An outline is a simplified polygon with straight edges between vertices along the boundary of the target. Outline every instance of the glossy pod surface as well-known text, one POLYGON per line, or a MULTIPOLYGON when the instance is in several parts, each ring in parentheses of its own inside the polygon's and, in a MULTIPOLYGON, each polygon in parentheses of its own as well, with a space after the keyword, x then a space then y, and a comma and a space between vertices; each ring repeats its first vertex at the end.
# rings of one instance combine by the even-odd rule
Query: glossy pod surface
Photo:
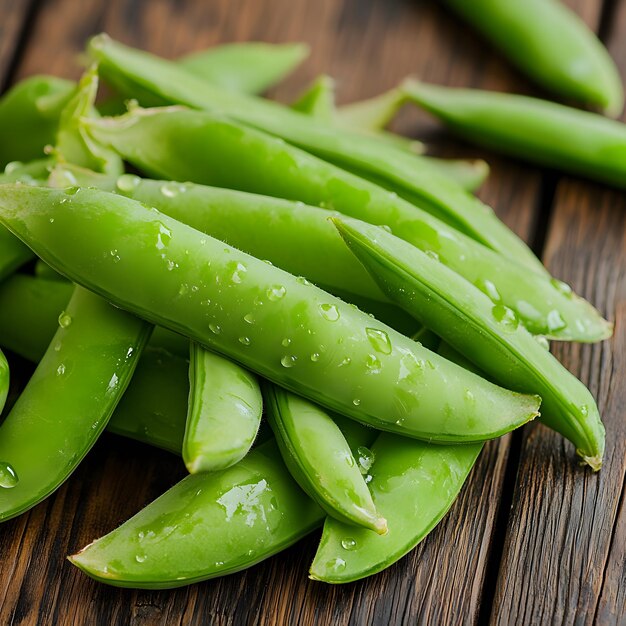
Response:
POLYGON ((6 520, 27 510, 45 498, 63 483, 93 445, 104 428, 132 376, 138 357, 152 329, 148 324, 108 304, 96 295, 77 287, 66 309, 59 317, 59 328, 38 367, 14 406, 0 427, 0 466, 5 475, 0 487, 0 520, 6 520))
MULTIPOLYGON (((188 370, 188 341, 182 339, 184 356, 175 344, 173 333, 156 328, 140 357, 130 382, 106 427, 111 432, 161 448, 180 455, 184 436, 189 391, 188 370)), ((36 363, 42 358, 58 327, 58 318, 66 308, 74 287, 68 282, 43 280, 27 275, 16 274, 0 284, 0 344, 26 359, 36 363)))
POLYGON ((470 141, 502 153, 522 158, 526 160, 601 181, 622 188, 626 187, 626 125, 599 115, 530 97, 477 90, 457 89, 415 82, 406 82, 405 89, 411 100, 437 117, 458 134, 470 141))
POLYGON ((247 568, 284 549, 297 541, 321 524, 324 513, 296 484, 283 464, 274 442, 269 442, 252 451, 239 463, 225 470, 213 473, 192 475, 187 477, 120 527, 85 548, 70 558, 71 562, 96 580, 112 585, 135 588, 172 588, 231 573, 247 568))
POLYGON ((469 442, 495 437, 532 419, 537 414, 538 398, 508 392, 450 363, 364 313, 308 283, 127 198, 92 189, 62 191, 18 186, 0 187, 0 220, 28 243, 53 268, 145 319, 184 334, 275 382, 322 405, 379 428, 432 440, 469 442))
POLYGON ((255 376, 237 364, 207 350, 194 342, 190 343, 189 379, 190 383, 189 402, 183 450, 183 458, 190 473, 223 469, 236 463, 244 457, 250 449, 257 435, 263 410, 263 403, 258 381, 255 376))
POLYGON ((542 420, 574 443, 578 453, 594 470, 600 469, 604 450, 605 433, 595 401, 587 388, 566 369, 520 325, 515 313, 501 304, 493 304, 488 297, 440 263, 415 248, 378 228, 352 220, 339 221, 335 217, 335 222, 346 243, 390 297, 500 384, 527 393, 536 393, 542 397, 542 420))
POLYGON ((617 116, 622 111, 624 95, 618 71, 609 54, 597 37, 578 16, 562 2, 557 0, 526 0, 519 2, 503 0, 445 0, 447 4, 482 33, 507 55, 512 62, 548 90, 562 97, 601 107, 610 115, 617 116))
POLYGON ((417 156, 396 148, 386 141, 324 123, 272 101, 222 90, 196 79, 175 64, 115 42, 104 34, 91 40, 89 50, 98 63, 105 76, 121 76, 124 81, 157 94, 172 104, 181 104, 226 115, 241 122, 282 138, 291 143, 334 163, 371 174, 405 190, 419 201, 419 205, 484 244, 538 272, 545 272, 541 263, 524 243, 498 220, 493 211, 417 156))
POLYGON ((137 110, 119 118, 96 121, 89 127, 96 138, 114 147, 126 159, 154 176, 234 188, 302 201, 312 205, 323 205, 355 218, 390 228, 394 234, 439 257, 443 262, 489 295, 513 309, 531 332, 565 340, 596 341, 610 336, 611 328, 589 304, 571 295, 566 286, 543 274, 539 275, 483 246, 384 189, 268 135, 206 112, 172 108, 168 109, 137 110))
POLYGON ((361 526, 382 534, 387 530, 386 522, 377 512, 370 493, 347 441, 339 427, 327 413, 319 407, 301 398, 272 385, 264 385, 267 415, 285 463, 294 478, 307 494, 319 504, 329 515, 349 524, 361 526))
POLYGON ((322 537, 310 571, 311 579, 332 583, 346 583, 380 572, 398 560, 417 545, 443 517, 458 494, 481 449, 482 445, 448 446, 431 445, 386 433, 382 433, 371 448, 375 459, 370 471, 371 480, 368 484, 378 512, 387 519, 388 533, 384 535, 343 523, 329 517, 325 521, 322 537))

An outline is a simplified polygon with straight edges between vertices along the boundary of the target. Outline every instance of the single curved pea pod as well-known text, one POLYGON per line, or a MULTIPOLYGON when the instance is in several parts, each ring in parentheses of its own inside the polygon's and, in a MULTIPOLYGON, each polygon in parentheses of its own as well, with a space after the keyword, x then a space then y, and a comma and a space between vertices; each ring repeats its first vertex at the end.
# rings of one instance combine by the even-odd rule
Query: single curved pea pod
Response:
POLYGON ((0 144, 0 168, 13 161, 29 161, 43 157, 45 146, 54 143, 61 111, 72 96, 75 90, 75 83, 52 76, 33 76, 18 83, 7 92, 0 100, 0 136, 3 140, 0 144))
POLYGON ((0 188, 0 221, 28 243, 52 268, 143 318, 187 336, 276 383, 333 410, 378 428, 428 440, 469 442, 496 437, 536 417, 540 398, 508 392, 445 360, 364 313, 316 287, 130 199, 93 189, 66 190, 6 185, 0 188))
POLYGON ((248 453, 257 435, 263 410, 261 392, 257 379, 249 372, 237 364, 207 350, 195 342, 190 343, 189 379, 190 383, 189 404, 183 448, 183 458, 190 473, 220 470, 235 464, 248 453))
POLYGON ((385 433, 377 438, 372 450, 375 460, 370 470, 371 480, 368 484, 377 510, 387 518, 388 534, 381 535, 340 522, 330 517, 326 519, 320 543, 310 570, 310 578, 330 583, 346 583, 372 575, 388 567, 410 551, 431 531, 447 512, 463 485, 481 449, 481 444, 458 446, 437 446, 385 433))
POLYGON ((305 492, 331 516, 348 524, 365 527, 382 535, 387 531, 386 521, 377 512, 370 493, 347 441, 339 427, 324 410, 304 399, 271 385, 265 385, 264 390, 268 418, 285 463, 291 474, 305 492))
POLYGON ((386 141, 324 123, 272 101, 222 90, 199 80, 174 63, 122 45, 103 34, 92 39, 89 45, 89 52, 99 63, 100 70, 107 76, 121 77, 124 82, 149 90, 173 104, 181 104, 222 114, 281 138, 308 151, 337 164, 384 180, 419 201, 420 206, 484 244, 538 272, 544 272, 543 266, 529 248, 496 217, 492 210, 415 155, 397 149, 386 141))
POLYGON ((0 427, 0 466, 8 477, 0 486, 0 520, 4 521, 25 512, 46 498, 64 482, 91 448, 104 428, 130 380, 138 359, 151 330, 149 325, 107 303, 96 295, 77 287, 66 309, 59 318, 59 328, 38 367, 14 406, 0 427))
POLYGON ((261 93, 276 85, 289 75, 309 54, 308 44, 298 42, 294 43, 274 44, 259 42, 246 42, 221 45, 182 57, 177 62, 186 70, 209 83, 232 91, 251 94, 261 93))
POLYGON ((389 296, 425 325, 499 383, 521 392, 539 394, 542 399, 542 421, 572 441, 583 460, 595 470, 600 470, 604 451, 605 432, 596 404, 588 389, 526 331, 513 312, 502 304, 495 304, 479 290, 443 265, 409 244, 378 228, 353 220, 341 221, 333 217, 336 226, 347 244, 389 296))
POLYGON ((434 115, 463 138, 501 153, 601 181, 622 188, 626 187, 626 125, 596 114, 525 96, 466 89, 457 89, 409 81, 403 86, 412 101, 434 115))
POLYGON ((447 5, 483 34, 511 60, 515 65, 548 90, 565 98, 600 107, 612 116, 618 116, 623 107, 624 94, 618 70, 603 44, 579 17, 562 2, 553 0, 527 0, 520 2, 505 0, 446 0, 447 5))
POLYGON ((295 483, 282 462, 274 441, 259 446, 236 465, 215 473, 190 475, 114 531, 92 543, 68 559, 91 577, 101 582, 120 587, 161 589, 178 587, 246 569, 292 545, 321 524, 324 513, 295 483))
POLYGON ((493 297, 515 310, 531 332, 562 340, 597 341, 611 336, 611 328, 595 309, 581 299, 572 297, 562 284, 544 274, 539 275, 476 242, 386 190, 268 135, 206 112, 170 108, 135 111, 119 118, 93 121, 90 126, 97 139, 110 144, 128 161, 155 176, 234 188, 303 201, 311 205, 324 204, 352 217, 391 228, 392 232, 421 249, 437 255, 442 262, 493 297))

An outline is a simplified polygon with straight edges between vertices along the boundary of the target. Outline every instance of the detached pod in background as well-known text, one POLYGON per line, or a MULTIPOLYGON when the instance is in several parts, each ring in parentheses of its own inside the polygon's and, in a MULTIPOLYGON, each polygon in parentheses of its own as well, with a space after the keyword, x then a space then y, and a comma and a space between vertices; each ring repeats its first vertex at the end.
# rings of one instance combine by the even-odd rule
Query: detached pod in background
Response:
POLYGON ((484 35, 520 69, 547 90, 561 97, 601 108, 610 116, 617 117, 623 109, 624 99, 623 87, 616 65, 601 42, 580 17, 559 0, 445 0, 446 4, 484 35))
POLYGON ((599 115, 531 97, 479 90, 451 88, 408 80, 403 87, 410 99, 446 124, 452 131, 467 140, 495 151, 559 170, 576 174, 626 189, 626 125, 599 115))

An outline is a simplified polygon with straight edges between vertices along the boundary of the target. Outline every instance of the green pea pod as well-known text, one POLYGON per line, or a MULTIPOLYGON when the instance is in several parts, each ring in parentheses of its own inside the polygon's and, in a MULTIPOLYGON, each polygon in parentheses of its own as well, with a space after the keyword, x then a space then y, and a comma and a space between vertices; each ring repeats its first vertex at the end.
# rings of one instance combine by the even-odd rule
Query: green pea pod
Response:
POLYGON ((553 0, 526 0, 522 3, 508 0, 446 0, 447 5, 483 34, 518 67, 542 86, 561 97, 600 107, 612 116, 618 116, 623 108, 624 95, 619 73, 609 54, 599 39, 575 13, 561 2, 553 0))
POLYGON ((540 398, 509 392, 459 368, 355 308, 308 283, 193 229, 135 201, 98 190, 69 188, 66 192, 49 188, 3 185, 0 189, 0 221, 24 240, 54 269, 145 319, 185 335, 274 382, 331 409, 378 428, 434 441, 469 442, 496 437, 536 417, 540 398))
POLYGON ((398 236, 424 250, 438 255, 442 262, 493 297, 515 310, 531 332, 563 340, 596 341, 611 336, 611 327, 590 305, 566 292, 566 286, 543 275, 536 274, 479 244, 391 193, 275 138, 210 113, 171 108, 135 111, 119 118, 98 120, 89 123, 91 131, 98 140, 111 145, 127 160, 154 176, 217 185, 302 201, 312 205, 324 204, 352 217, 376 224, 385 224, 398 236))
MULTIPOLYGON (((157 328, 151 337, 148 345, 143 351, 131 380, 106 427, 110 431, 181 455, 189 392, 188 371, 188 341, 181 338, 184 348, 182 356, 174 333, 157 328)), ((42 359, 58 327, 58 317, 66 309, 74 288, 69 282, 42 280, 28 275, 16 274, 0 284, 0 344, 26 359, 36 363, 42 359)))
POLYGON ((189 375, 190 385, 189 404, 183 448, 183 458, 190 473, 220 470, 235 464, 247 454, 253 444, 258 431, 263 410, 263 403, 258 382, 254 376, 242 367, 210 351, 191 341, 189 375))
POLYGON ((409 81, 403 86, 411 100, 434 115, 463 138, 501 153, 521 158, 530 162, 577 174, 622 188, 626 187, 626 125, 595 114, 530 97, 477 90, 451 88, 409 81))
POLYGON ((370 529, 383 535, 387 530, 386 520, 377 513, 369 491, 348 443, 338 426, 324 410, 301 398, 268 384, 264 389, 268 418, 284 460, 291 474, 303 490, 331 516, 345 523, 370 529))
POLYGON ((490 171, 489 163, 481 159, 447 159, 428 156, 422 156, 426 160, 442 174, 453 180, 465 190, 473 192, 480 188, 487 178, 490 171))
POLYGON ((283 80, 310 54, 308 44, 300 43, 272 44, 257 42, 246 42, 221 45, 180 58, 177 62, 186 70, 209 83, 232 91, 251 94, 256 94, 264 92, 283 80))
MULTIPOLYGON (((0 282, 20 267, 33 258, 32 251, 17 238, 4 228, 0 226, 0 282)), ((13 162, 8 164, 4 173, 0 175, 0 184, 19 181, 30 184, 41 178, 48 178, 48 169, 49 159, 42 159, 28 164, 13 162)))
POLYGON ((0 520, 7 520, 28 510, 47 497, 65 481, 95 442, 105 426, 132 376, 138 357, 151 331, 150 326, 128 314, 112 307, 97 296, 77 287, 66 310, 59 318, 60 326, 43 358, 25 389, 0 427, 0 466, 9 478, 0 487, 0 520))
POLYGON ((268 442, 254 450, 235 466, 215 473, 190 475, 121 526, 69 558, 71 562, 92 578, 114 586, 155 589, 174 588, 246 569, 288 547, 320 525, 323 519, 323 511, 301 491, 284 466, 274 442, 268 442))
POLYGON ((14 161, 29 161, 42 158, 45 146, 54 143, 59 119, 62 110, 74 93, 75 86, 73 82, 50 76, 33 76, 16 84, 0 100, 0 161, 0 168, 4 168, 7 163, 14 161))
POLYGON ((412 549, 432 530, 445 514, 458 494, 481 449, 482 445, 450 446, 436 446, 384 433, 376 441, 372 449, 376 458, 370 471, 371 479, 369 485, 377 510, 387 518, 389 531, 386 535, 378 535, 368 530, 354 527, 327 517, 321 540, 310 570, 310 578, 330 583, 346 583, 380 572, 398 560, 412 549))
POLYGON ((72 163, 110 174, 119 175, 124 171, 123 164, 117 153, 93 141, 82 125, 81 120, 86 117, 100 117, 95 107, 95 101, 98 88, 98 78, 97 67, 94 65, 85 72, 79 83, 75 93, 63 109, 60 116, 59 125, 56 138, 55 155, 58 161, 72 163))
POLYGON ((37 259, 36 263, 35 261, 34 272, 35 276, 43 280, 56 281, 66 281, 65 277, 64 277, 54 270, 44 262, 40 259, 37 259))
POLYGON ((544 272, 543 266, 529 248, 496 217, 492 210, 415 155, 396 149, 386 141, 319 122, 310 117, 268 100, 222 90, 198 79, 175 64, 115 42, 104 34, 91 39, 88 52, 98 61, 105 76, 122 76, 124 81, 155 93, 169 102, 220 113, 274 135, 332 162, 381 178, 418 200, 421 206, 477 240, 537 272, 544 272))
POLYGON ((605 432, 594 400, 587 388, 566 369, 520 325, 513 311, 501 304, 493 304, 487 296, 440 263, 408 244, 376 227, 352 220, 341 221, 333 218, 338 229, 347 244, 389 296, 499 383, 521 392, 539 394, 542 398, 542 420, 574 443, 580 456, 595 470, 600 470, 604 450, 605 432))
POLYGON ((185 430, 189 389, 187 359, 174 355, 151 341, 143 352, 131 381, 115 410, 107 426, 107 431, 163 449, 178 455, 182 454, 185 430))

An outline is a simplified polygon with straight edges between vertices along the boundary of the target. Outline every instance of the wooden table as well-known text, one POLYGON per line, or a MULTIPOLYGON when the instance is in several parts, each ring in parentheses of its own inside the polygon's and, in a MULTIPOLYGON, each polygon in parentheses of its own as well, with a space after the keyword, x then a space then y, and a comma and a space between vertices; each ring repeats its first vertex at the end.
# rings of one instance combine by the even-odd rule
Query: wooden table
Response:
MULTIPOLYGON (((66 562, 63 557, 118 525, 184 475, 179 459, 106 434, 65 486, 28 514, 0 526, 0 624, 380 624, 626 624, 626 504, 624 496, 626 464, 626 195, 608 188, 497 157, 452 141, 431 121, 413 110, 402 113, 397 129, 426 140, 446 155, 475 155, 488 158, 493 172, 480 194, 516 232, 529 241, 555 275, 568 282, 617 325, 614 340, 593 346, 554 345, 554 351, 567 367, 591 388, 607 425, 607 449, 604 469, 597 476, 577 466, 571 445, 538 423, 487 445, 464 490, 445 520, 416 550, 383 573, 361 582, 336 588, 307 580, 307 570, 316 546, 317 534, 249 571, 174 591, 122 591, 94 583, 66 562)), ((404 0, 61 0, 0 0, 0 87, 37 72, 78 77, 76 57, 88 36, 103 30, 128 43, 170 57, 229 40, 306 41, 313 47, 310 60, 273 95, 287 101, 320 72, 336 77, 341 102, 371 96, 393 85, 409 73, 446 84, 541 94, 484 43, 432 1, 404 0)), ((605 42, 626 76, 626 0, 567 0, 605 42)))

